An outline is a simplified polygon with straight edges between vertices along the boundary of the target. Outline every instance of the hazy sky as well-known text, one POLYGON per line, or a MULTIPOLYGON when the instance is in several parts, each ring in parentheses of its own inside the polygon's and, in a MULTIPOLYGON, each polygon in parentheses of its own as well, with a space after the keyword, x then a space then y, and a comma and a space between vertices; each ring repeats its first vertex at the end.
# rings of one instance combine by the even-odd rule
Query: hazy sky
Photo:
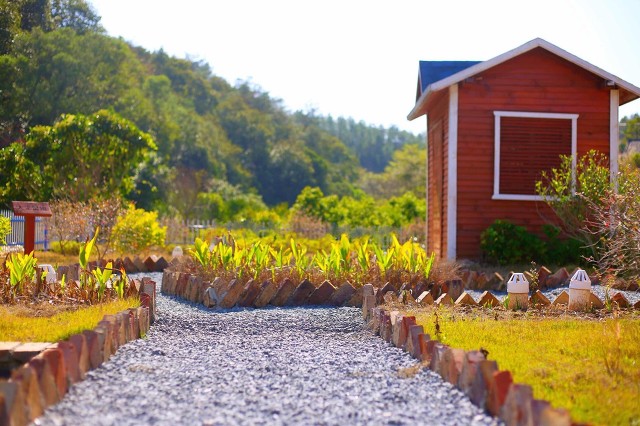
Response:
MULTIPOLYGON (((512 49, 536 37, 540 37, 635 85, 640 87, 640 0, 537 0, 530 2, 514 0, 472 0, 468 1, 338 0, 309 1, 299 0, 89 0, 102 18, 102 24, 110 35, 117 36, 152 51, 162 48, 169 54, 208 62, 215 74, 234 84, 237 79, 249 80, 274 97, 282 99, 290 111, 313 108, 325 115, 352 117, 376 125, 394 125, 417 133, 425 130, 424 117, 408 123, 406 116, 415 104, 418 60, 486 60, 512 49)), ((640 99, 621 108, 621 116, 640 112, 640 99)))

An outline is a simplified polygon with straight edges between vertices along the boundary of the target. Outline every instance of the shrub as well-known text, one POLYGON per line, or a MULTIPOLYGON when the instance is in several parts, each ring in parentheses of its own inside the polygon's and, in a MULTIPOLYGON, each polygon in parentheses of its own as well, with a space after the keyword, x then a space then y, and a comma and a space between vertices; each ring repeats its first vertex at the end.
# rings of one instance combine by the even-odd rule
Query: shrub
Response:
POLYGON ((166 227, 161 227, 158 222, 156 212, 147 212, 142 209, 137 209, 131 204, 126 213, 118 219, 112 231, 112 240, 115 249, 122 254, 126 252, 137 253, 145 252, 150 248, 154 246, 163 246, 166 234, 166 227))
POLYGON ((550 174, 543 172, 541 181, 536 182, 536 191, 549 206, 561 221, 563 230, 569 237, 574 238, 582 242, 584 246, 596 249, 596 245, 602 236, 591 229, 585 228, 585 223, 589 223, 593 213, 593 208, 602 204, 602 200, 611 189, 610 176, 607 159, 602 153, 592 150, 576 162, 576 169, 574 174, 571 156, 561 156, 561 167, 552 169, 550 174))
POLYGON ((583 243, 574 238, 569 238, 563 239, 559 238, 562 231, 559 227, 547 224, 543 226, 542 230, 547 238, 543 241, 545 246, 543 258, 540 260, 546 263, 556 265, 573 265, 584 264, 586 259, 589 255, 589 249, 583 245, 583 243))
POLYGON ((481 235, 481 248, 488 261, 502 265, 527 263, 533 259, 540 260, 544 249, 542 241, 536 236, 528 232, 525 227, 516 225, 506 220, 496 220, 493 224, 486 229, 481 235))
POLYGON ((82 241, 89 236, 90 228, 88 221, 89 217, 89 210, 87 204, 82 202, 74 202, 63 200, 57 200, 49 204, 52 212, 52 216, 49 220, 50 231, 53 238, 58 244, 61 254, 77 254, 74 248, 67 247, 67 242, 82 241))
POLYGON ((600 243, 594 259, 602 275, 611 274, 634 280, 640 280, 640 233, 639 229, 640 219, 640 170, 629 166, 622 170, 618 178, 619 192, 611 191, 597 203, 590 204, 593 214, 591 219, 584 224, 585 231, 592 232, 595 237, 600 237, 600 243))
POLYGON ((98 241, 105 246, 105 250, 101 251, 99 245, 94 245, 99 259, 103 259, 107 251, 111 245, 111 240, 112 230, 118 219, 124 212, 124 206, 122 200, 116 196, 112 196, 108 198, 93 198, 88 201, 88 218, 89 224, 92 230, 98 229, 98 241))
POLYGON ((10 234, 11 232, 11 223, 10 219, 3 216, 0 216, 0 245, 5 245, 6 243, 6 236, 10 234))
POLYGON ((64 254, 78 255, 82 246, 85 244, 80 242, 74 241, 53 241, 50 246, 50 250, 55 253, 64 254))

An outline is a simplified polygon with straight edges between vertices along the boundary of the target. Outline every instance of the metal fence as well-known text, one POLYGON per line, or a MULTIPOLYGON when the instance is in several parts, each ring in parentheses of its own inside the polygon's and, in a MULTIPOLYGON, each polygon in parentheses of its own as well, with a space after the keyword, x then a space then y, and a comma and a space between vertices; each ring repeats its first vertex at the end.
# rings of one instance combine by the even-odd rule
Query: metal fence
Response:
MULTIPOLYGON (((15 216, 13 212, 9 210, 0 210, 0 216, 8 217, 11 221, 11 232, 6 239, 7 245, 12 246, 24 245, 24 240, 25 218, 22 216, 15 216)), ((47 218, 41 217, 35 217, 35 250, 48 250, 49 246, 48 223, 47 218)))

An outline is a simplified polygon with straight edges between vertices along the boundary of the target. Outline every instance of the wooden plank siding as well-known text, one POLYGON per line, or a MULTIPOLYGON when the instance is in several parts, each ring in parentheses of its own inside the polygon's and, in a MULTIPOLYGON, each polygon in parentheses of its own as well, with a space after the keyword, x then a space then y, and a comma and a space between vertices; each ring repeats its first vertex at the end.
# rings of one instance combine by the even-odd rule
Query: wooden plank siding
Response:
POLYGON ((428 150, 427 161, 428 178, 427 195, 427 253, 435 252, 437 257, 445 257, 447 250, 446 238, 447 222, 447 196, 448 186, 446 177, 448 172, 448 114, 449 98, 448 91, 443 91, 435 96, 430 103, 427 125, 428 150), (441 181, 443 187, 438 187, 441 181))
MULTIPOLYGON (((577 127, 577 152, 580 157, 593 148, 609 155, 609 90, 601 78, 541 48, 536 48, 474 76, 459 84, 457 227, 457 258, 480 258, 480 235, 495 219, 507 219, 524 226, 533 232, 539 232, 545 222, 540 215, 553 219, 553 215, 544 203, 532 201, 516 201, 492 200, 494 172, 494 111, 513 111, 578 114, 577 127)), ((442 105, 438 103, 428 109, 429 118, 442 116, 442 105)))

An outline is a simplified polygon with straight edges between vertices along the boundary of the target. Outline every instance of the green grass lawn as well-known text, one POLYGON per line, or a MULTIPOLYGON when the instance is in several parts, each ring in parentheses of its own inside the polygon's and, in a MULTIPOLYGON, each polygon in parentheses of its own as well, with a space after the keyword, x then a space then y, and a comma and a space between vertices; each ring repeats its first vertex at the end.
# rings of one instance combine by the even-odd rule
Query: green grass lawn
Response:
POLYGON ((107 314, 114 314, 132 307, 136 307, 140 304, 138 298, 131 298, 77 309, 58 313, 51 316, 30 316, 20 312, 16 312, 16 307, 0 305, 0 341, 43 342, 56 342, 67 338, 72 335, 95 327, 103 318, 107 314))
POLYGON ((435 310, 415 312, 417 322, 424 326, 426 333, 452 347, 473 350, 484 348, 489 352, 489 359, 497 360, 500 370, 511 370, 515 382, 532 385, 535 398, 549 400, 554 407, 562 407, 569 410, 574 421, 611 425, 640 425, 640 319, 636 313, 633 317, 596 320, 568 318, 532 318, 525 314, 517 318, 502 318, 489 314, 462 314, 449 309, 440 309, 437 314, 441 333, 437 336, 435 310))

